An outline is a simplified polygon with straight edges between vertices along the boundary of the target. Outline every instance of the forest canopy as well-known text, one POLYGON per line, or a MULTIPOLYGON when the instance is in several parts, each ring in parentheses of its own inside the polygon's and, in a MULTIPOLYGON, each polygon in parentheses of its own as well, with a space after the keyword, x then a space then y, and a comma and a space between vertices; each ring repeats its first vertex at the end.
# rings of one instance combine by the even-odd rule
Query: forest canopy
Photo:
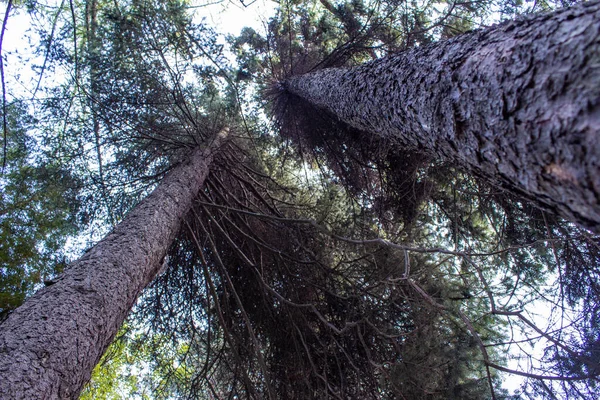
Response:
MULTIPOLYGON (((524 35, 545 21, 592 21, 586 32, 558 32, 565 37, 585 37, 592 55, 575 57, 582 69, 548 84, 557 93, 580 84, 583 75, 597 79, 600 27, 597 2, 485 0, 436 2, 383 0, 319 1, 282 0, 270 5, 274 14, 232 36, 206 19, 208 2, 173 0, 119 0, 7 1, 0 41, 3 127, 0 185, 0 354, 13 344, 2 335, 28 297, 38 301, 70 280, 69 270, 94 257, 102 238, 123 235, 119 228, 161 189, 167 202, 186 203, 168 185, 188 186, 189 204, 164 247, 167 254, 151 255, 161 262, 146 268, 148 281, 115 311, 128 317, 122 326, 97 327, 106 337, 87 341, 112 343, 87 364, 98 365, 56 390, 67 397, 80 398, 325 399, 592 399, 600 396, 600 240, 593 218, 490 175, 457 156, 369 130, 370 122, 353 123, 292 90, 294 80, 335 71, 364 71, 398 55, 431 54, 470 35, 492 36, 502 30, 524 35), (207 165, 204 178, 182 182, 177 174, 202 156, 207 165), (12 27, 24 21, 29 23, 23 49, 8 45, 12 27), (571 5, 573 11, 552 12, 571 5)), ((548 163, 542 172, 568 191, 579 175, 558 163, 548 163)), ((532 105, 513 102, 507 81, 500 116, 518 126, 518 110, 532 105)), ((135 269, 115 264, 104 280, 136 279, 135 269)), ((580 122, 583 111, 571 119, 597 137, 598 120, 580 122)), ((525 71, 525 90, 536 90, 536 64, 525 71)), ((375 94, 353 95, 344 98, 357 110, 375 94)), ((426 95, 443 90, 442 82, 416 85, 426 95)), ((453 129, 466 138, 468 122, 453 117, 453 129)), ((559 140, 576 147, 587 138, 556 134, 559 140)), ((563 109, 574 109, 575 100, 558 96, 563 109)), ((101 293, 87 282, 73 292, 101 293)), ((0 374, 8 374, 13 365, 0 358, 0 374)), ((597 144, 586 147, 593 169, 597 144)), ((156 222, 141 220, 139 237, 156 222)), ((418 116, 425 103, 406 104, 418 116)), ((242 1, 234 5, 249 10, 259 5, 242 1)), ((406 126, 428 126, 429 121, 414 120, 406 126)))

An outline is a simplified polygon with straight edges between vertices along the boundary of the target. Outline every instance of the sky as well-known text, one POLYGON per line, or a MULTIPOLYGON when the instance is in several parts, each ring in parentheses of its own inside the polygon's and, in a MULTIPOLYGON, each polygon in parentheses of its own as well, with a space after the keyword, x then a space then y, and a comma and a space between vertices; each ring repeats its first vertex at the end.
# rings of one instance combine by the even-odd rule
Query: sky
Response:
MULTIPOLYGON (((49 80, 55 83, 60 80, 64 72, 59 69, 55 71, 45 71, 40 80, 39 67, 36 71, 30 67, 34 64, 40 66, 44 63, 43 55, 34 55, 33 50, 39 47, 39 39, 31 25, 36 23, 21 5, 21 7, 12 8, 8 19, 2 45, 2 53, 4 60, 5 83, 7 90, 7 98, 9 103, 14 99, 32 99, 35 95, 39 99, 40 93, 34 91, 39 82, 41 87, 49 80)), ((197 23, 203 22, 213 28, 221 35, 218 39, 220 43, 225 43, 226 36, 231 35, 237 36, 244 27, 250 27, 259 32, 265 32, 268 19, 274 14, 277 5, 274 1, 264 0, 246 1, 246 6, 239 0, 222 0, 218 1, 204 0, 197 1, 191 0, 190 5, 197 23)), ((76 238, 69 239, 67 246, 67 254, 77 257, 83 250, 103 237, 111 227, 102 225, 91 227, 76 238)), ((62 20, 71 18, 67 0, 42 0, 38 2, 38 7, 48 7, 49 12, 54 13, 63 2, 63 8, 61 15, 62 20)), ((30 112, 35 116, 36 101, 30 101, 30 112)), ((6 4, 1 4, 0 9, 0 18, 4 19, 6 4)), ((232 63, 234 59, 233 54, 224 54, 232 63)), ((48 23, 41 21, 44 25, 48 23)))
POLYGON ((197 13, 198 17, 207 16, 207 22, 215 27, 222 33, 234 35, 238 35, 243 27, 251 27, 258 31, 264 31, 264 27, 269 17, 273 15, 277 4, 273 1, 263 0, 257 0, 250 2, 245 2, 249 6, 244 6, 240 0, 226 0, 206 6, 198 8, 197 13))
MULTIPOLYGON (((23 9, 13 8, 9 16, 2 46, 2 53, 5 58, 4 66, 8 89, 18 95, 32 94, 39 77, 23 62, 31 57, 32 46, 38 46, 38 40, 30 30, 31 22, 30 16, 23 9), (19 78, 17 80, 11 79, 15 77, 19 78)), ((203 0, 191 2, 197 22, 203 21, 215 28, 217 32, 223 34, 222 41, 226 35, 238 35, 243 27, 251 27, 259 32, 264 32, 267 21, 274 14, 277 3, 267 0, 243 1, 237 0, 224 0, 218 1, 203 0)), ((55 8, 62 0, 47 0, 38 2, 55 8)), ((38 64, 43 64, 43 57, 32 58, 38 64)), ((2 20, 6 9, 6 3, 0 10, 2 20)))

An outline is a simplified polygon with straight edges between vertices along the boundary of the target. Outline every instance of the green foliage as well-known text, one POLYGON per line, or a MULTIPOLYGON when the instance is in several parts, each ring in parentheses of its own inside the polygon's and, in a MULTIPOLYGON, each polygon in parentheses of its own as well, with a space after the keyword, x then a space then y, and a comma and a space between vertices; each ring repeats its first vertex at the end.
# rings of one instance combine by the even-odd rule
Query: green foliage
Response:
POLYGON ((112 400, 136 398, 143 399, 164 399, 177 398, 178 393, 182 393, 180 386, 188 385, 191 375, 184 364, 176 365, 178 359, 188 351, 187 346, 182 344, 174 349, 168 345, 167 339, 158 335, 150 335, 132 330, 126 323, 121 329, 117 337, 105 353, 93 372, 90 383, 86 386, 80 397, 81 400, 112 400))
POLYGON ((80 183, 65 167, 49 160, 28 131, 34 128, 34 121, 29 118, 22 109, 11 108, 7 151, 7 166, 0 180, 0 320, 12 309, 17 307, 43 282, 60 273, 65 266, 67 258, 61 251, 67 237, 77 232, 78 191, 80 183))

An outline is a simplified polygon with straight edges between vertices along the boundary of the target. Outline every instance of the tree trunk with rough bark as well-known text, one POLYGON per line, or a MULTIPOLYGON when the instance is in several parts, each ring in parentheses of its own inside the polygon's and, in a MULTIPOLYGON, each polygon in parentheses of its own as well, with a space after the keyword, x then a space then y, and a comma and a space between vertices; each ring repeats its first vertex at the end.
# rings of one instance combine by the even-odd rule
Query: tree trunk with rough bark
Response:
POLYGON ((212 144, 204 149, 196 149, 187 160, 169 173, 152 193, 132 210, 116 228, 81 258, 70 266, 55 283, 39 291, 11 314, 0 326, 0 399, 76 399, 89 378, 94 367, 116 334, 141 291, 154 279, 161 269, 163 259, 195 197, 201 188, 209 170, 213 155, 226 133, 225 129, 212 144))
POLYGON ((399 53, 352 69, 327 69, 288 79, 282 85, 284 89, 358 129, 392 139, 404 147, 427 152, 435 157, 453 161, 470 171, 486 178, 494 185, 505 188, 596 232, 600 231, 600 2, 593 1, 551 13, 536 15, 459 36, 450 40, 399 53))

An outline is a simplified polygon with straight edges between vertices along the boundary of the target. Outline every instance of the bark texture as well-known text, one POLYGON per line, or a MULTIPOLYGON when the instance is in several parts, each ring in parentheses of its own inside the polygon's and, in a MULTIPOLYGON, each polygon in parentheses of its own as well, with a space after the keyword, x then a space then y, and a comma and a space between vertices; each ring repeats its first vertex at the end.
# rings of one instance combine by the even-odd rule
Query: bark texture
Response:
POLYGON ((284 89, 358 129, 391 138, 405 147, 424 150, 434 156, 454 161, 498 186, 506 188, 596 232, 600 231, 600 3, 593 1, 551 13, 541 14, 465 34, 447 41, 400 53, 351 69, 326 69, 283 81, 284 89))
POLYGON ((161 268, 161 263, 195 197, 200 189, 209 170, 213 154, 225 132, 221 132, 213 144, 204 149, 196 149, 187 161, 174 169, 149 196, 134 208, 117 227, 80 259, 71 265, 54 284, 39 291, 16 310, 0 326, 0 399, 76 399, 106 348, 110 344, 141 291, 153 280, 161 268))

